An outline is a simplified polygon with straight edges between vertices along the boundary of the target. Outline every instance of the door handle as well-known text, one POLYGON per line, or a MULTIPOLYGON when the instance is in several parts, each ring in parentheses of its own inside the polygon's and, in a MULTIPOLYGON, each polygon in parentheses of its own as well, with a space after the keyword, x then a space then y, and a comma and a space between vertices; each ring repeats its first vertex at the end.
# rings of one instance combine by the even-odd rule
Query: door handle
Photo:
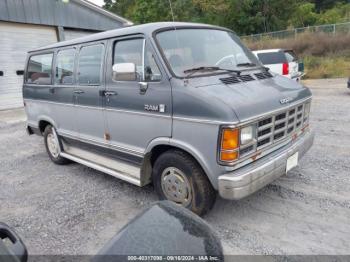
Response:
POLYGON ((108 97, 111 96, 116 95, 116 92, 112 91, 105 91, 104 94, 104 96, 108 97))
POLYGON ((100 90, 100 96, 109 97, 115 95, 117 95, 117 93, 113 91, 104 90, 100 90))
POLYGON ((53 94, 55 93, 55 87, 50 87, 49 90, 50 93, 53 94))
POLYGON ((85 92, 82 90, 75 90, 74 93, 77 94, 83 94, 85 92))

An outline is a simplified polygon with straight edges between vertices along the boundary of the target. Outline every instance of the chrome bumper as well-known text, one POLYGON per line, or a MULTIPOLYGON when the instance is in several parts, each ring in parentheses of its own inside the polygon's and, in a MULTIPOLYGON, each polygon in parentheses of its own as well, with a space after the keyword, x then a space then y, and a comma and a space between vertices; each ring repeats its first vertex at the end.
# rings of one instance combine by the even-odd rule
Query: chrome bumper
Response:
POLYGON ((281 149, 253 163, 234 171, 234 172, 222 175, 218 177, 219 193, 222 198, 233 200, 241 199, 257 191, 286 173, 286 166, 288 157, 292 156, 294 153, 299 152, 299 161, 308 150, 309 150, 313 143, 314 139, 314 133, 309 130, 302 135, 293 143, 288 145, 281 150, 281 149))

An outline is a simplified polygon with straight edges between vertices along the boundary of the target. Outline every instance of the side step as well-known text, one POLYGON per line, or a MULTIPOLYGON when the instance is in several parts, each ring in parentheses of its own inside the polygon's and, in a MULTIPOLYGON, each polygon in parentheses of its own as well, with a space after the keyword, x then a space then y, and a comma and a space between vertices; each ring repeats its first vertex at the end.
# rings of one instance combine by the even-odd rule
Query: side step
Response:
POLYGON ((139 186, 143 186, 141 182, 141 173, 140 167, 124 161, 113 159, 90 152, 79 148, 73 147, 63 143, 64 151, 60 153, 61 156, 68 159, 81 164, 123 180, 135 185, 139 186))

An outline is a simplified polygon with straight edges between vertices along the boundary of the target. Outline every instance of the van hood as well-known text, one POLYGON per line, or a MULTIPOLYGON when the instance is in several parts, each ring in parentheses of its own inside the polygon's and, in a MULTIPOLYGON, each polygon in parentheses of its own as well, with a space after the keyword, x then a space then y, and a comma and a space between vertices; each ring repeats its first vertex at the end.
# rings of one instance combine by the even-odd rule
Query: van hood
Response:
POLYGON ((237 117, 240 122, 243 122, 260 115, 267 114, 272 111, 282 109, 289 105, 308 98, 312 96, 310 90, 301 84, 295 81, 279 75, 275 75, 274 77, 266 79, 227 85, 223 83, 217 77, 217 81, 210 80, 206 85, 195 83, 199 80, 191 81, 191 86, 197 88, 207 96, 214 97, 228 106, 235 112, 237 117))

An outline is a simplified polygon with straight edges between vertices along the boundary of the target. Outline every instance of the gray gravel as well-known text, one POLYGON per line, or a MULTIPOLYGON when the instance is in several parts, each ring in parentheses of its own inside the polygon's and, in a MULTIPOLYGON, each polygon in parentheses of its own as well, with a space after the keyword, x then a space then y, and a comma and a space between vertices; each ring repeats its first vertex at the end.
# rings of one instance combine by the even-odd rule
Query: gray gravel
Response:
MULTIPOLYGON (((345 79, 308 81, 306 84, 311 87, 314 95, 311 123, 317 134, 314 146, 302 161, 300 167, 253 195, 243 200, 234 202, 218 199, 211 213, 205 218, 221 236, 226 254, 350 254, 350 90, 345 89, 345 79)), ((27 136, 24 130, 24 123, 20 121, 22 116, 12 118, 0 112, 0 220, 15 228, 27 244, 30 254, 94 254, 123 226, 143 209, 157 199, 151 185, 142 189, 78 164, 73 164, 66 166, 56 166, 49 159, 45 151, 42 138, 35 136, 27 136)))

